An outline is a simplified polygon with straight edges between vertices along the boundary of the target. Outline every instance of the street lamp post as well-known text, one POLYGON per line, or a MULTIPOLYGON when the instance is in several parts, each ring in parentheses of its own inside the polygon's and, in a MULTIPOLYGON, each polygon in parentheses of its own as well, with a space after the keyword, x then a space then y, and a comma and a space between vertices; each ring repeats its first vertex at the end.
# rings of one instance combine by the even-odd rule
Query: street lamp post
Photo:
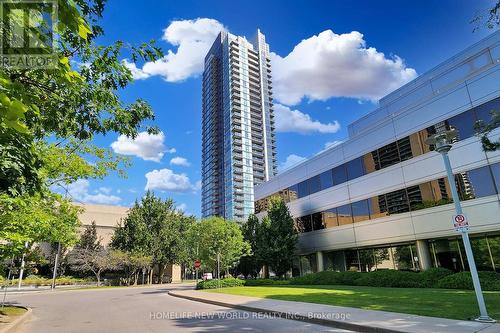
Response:
MULTIPOLYGON (((441 154, 445 167, 457 215, 462 215, 463 213, 453 174, 451 165, 448 153, 452 147, 451 140, 457 136, 456 130, 451 130, 436 134, 426 140, 427 144, 435 146, 435 150, 441 154)), ((474 288, 480 312, 480 316, 475 320, 483 322, 496 322, 488 314, 483 295, 477 270, 469 237, 467 228, 460 228, 466 255, 472 278, 474 288)))

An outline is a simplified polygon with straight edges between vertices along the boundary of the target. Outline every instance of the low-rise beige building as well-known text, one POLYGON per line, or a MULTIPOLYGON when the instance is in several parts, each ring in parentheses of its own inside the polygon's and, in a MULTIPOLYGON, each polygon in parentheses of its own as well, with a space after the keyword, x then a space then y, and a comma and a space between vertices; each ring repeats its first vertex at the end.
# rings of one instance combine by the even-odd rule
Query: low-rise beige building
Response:
POLYGON ((80 215, 80 219, 83 225, 82 229, 90 225, 95 221, 97 234, 100 239, 102 244, 106 246, 110 244, 112 236, 116 227, 120 224, 121 220, 126 217, 129 209, 128 207, 109 205, 83 204, 76 204, 79 206, 83 207, 84 211, 80 215))

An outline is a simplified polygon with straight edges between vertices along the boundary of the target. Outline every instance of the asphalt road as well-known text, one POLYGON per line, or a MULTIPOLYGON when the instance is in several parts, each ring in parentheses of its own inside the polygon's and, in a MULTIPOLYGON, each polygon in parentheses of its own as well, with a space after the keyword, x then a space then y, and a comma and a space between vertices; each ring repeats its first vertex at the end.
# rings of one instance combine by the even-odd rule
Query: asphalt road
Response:
POLYGON ((22 294, 9 294, 7 300, 11 303, 29 306, 34 310, 30 319, 18 330, 23 333, 71 333, 90 332, 94 333, 107 332, 116 333, 141 332, 235 332, 239 331, 254 332, 284 332, 288 333, 303 332, 348 332, 348 331, 279 318, 264 317, 258 314, 176 298, 168 295, 167 291, 171 288, 186 288, 190 286, 177 285, 157 287, 101 289, 97 290, 63 290, 51 292, 29 292, 22 294))

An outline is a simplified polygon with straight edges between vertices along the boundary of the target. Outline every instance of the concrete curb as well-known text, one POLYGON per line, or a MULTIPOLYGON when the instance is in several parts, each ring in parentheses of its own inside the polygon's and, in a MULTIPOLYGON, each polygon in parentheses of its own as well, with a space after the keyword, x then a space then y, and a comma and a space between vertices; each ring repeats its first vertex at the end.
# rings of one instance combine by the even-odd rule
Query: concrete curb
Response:
POLYGON ((27 307, 20 306, 16 306, 22 308, 23 308, 27 310, 24 314, 20 316, 10 323, 5 327, 0 329, 0 333, 12 333, 16 332, 17 328, 23 323, 30 317, 32 313, 32 309, 27 307))
POLYGON ((408 333, 405 331, 373 327, 350 323, 341 320, 318 318, 313 318, 295 313, 268 310, 244 305, 234 304, 197 297, 189 296, 180 294, 175 291, 170 291, 167 293, 171 296, 204 303, 227 307, 236 309, 246 311, 270 315, 282 318, 305 322, 315 324, 336 328, 366 333, 408 333))

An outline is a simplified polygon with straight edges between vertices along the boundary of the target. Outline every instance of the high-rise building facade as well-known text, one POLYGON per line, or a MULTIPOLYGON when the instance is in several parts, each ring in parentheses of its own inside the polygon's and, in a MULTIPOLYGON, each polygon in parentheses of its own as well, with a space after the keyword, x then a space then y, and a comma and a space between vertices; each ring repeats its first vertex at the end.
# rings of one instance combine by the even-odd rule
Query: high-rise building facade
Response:
POLYGON ((205 58, 205 66, 203 75, 202 106, 202 217, 219 216, 229 219, 244 220, 254 211, 254 186, 270 179, 277 171, 276 159, 275 128, 273 109, 271 65, 268 46, 265 37, 258 29, 255 41, 251 43, 244 37, 236 36, 224 31, 219 34, 205 58))

